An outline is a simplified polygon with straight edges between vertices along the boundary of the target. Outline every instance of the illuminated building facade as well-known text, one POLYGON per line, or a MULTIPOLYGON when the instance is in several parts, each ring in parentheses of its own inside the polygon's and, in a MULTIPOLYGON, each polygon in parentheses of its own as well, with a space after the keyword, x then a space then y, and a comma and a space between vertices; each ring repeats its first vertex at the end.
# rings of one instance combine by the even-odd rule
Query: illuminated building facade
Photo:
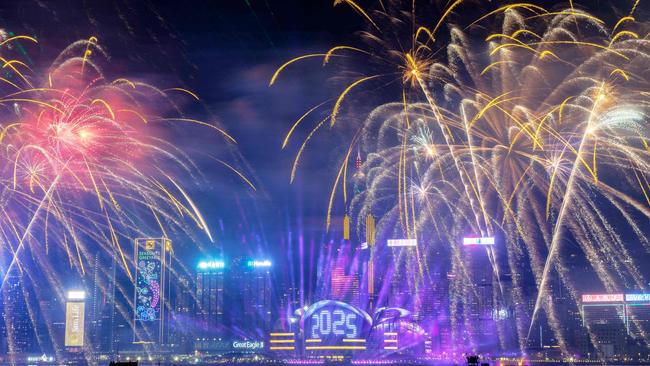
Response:
POLYGON ((135 252, 134 256, 136 263, 134 303, 133 344, 149 345, 154 344, 162 344, 166 342, 167 311, 166 306, 169 276, 169 267, 171 263, 171 241, 164 238, 142 238, 135 240, 135 252))

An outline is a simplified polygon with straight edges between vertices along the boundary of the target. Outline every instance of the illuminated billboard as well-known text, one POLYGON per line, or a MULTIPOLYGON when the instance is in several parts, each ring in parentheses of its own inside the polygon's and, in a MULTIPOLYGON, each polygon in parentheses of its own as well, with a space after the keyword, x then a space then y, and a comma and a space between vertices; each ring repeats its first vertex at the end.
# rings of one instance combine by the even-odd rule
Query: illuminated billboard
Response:
POLYGON ((625 301, 628 302, 650 302, 650 293, 641 293, 637 294, 625 294, 625 301))
POLYGON ((416 247, 417 245, 417 240, 415 239, 388 239, 387 242, 387 246, 390 247, 416 247))
POLYGON ((225 264, 224 261, 218 260, 207 260, 205 261, 200 261, 198 264, 198 269, 204 270, 208 270, 221 269, 225 268, 225 264))
POLYGON ((582 303, 597 303, 618 302, 622 302, 625 300, 625 296, 622 294, 582 294, 582 303))
POLYGON ((85 303, 76 299, 73 301, 68 301, 66 304, 66 310, 65 333, 64 345, 67 347, 83 347, 84 343, 84 319, 85 303))
POLYGON ((142 238, 135 241, 136 276, 134 304, 134 343, 157 343, 162 341, 164 317, 165 271, 166 254, 171 248, 171 243, 168 239, 158 238, 142 238))
POLYGON ((495 243, 495 238, 493 237, 466 237, 464 238, 463 239, 463 245, 467 246, 480 245, 494 245, 495 243))
POLYGON ((272 262, 269 260, 249 260, 247 263, 248 268, 249 267, 258 268, 268 268, 272 266, 272 262))
POLYGON ((348 304, 342 302, 331 300, 324 300, 314 304, 306 310, 303 316, 302 321, 305 348, 307 351, 354 350, 366 350, 366 338, 369 332, 372 321, 369 315, 363 311, 348 304))

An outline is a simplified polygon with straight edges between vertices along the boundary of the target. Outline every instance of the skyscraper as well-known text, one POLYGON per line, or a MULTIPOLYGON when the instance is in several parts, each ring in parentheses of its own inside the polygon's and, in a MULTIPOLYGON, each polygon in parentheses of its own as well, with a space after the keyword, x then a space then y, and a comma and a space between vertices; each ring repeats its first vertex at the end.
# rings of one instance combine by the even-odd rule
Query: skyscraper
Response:
POLYGON ((114 284, 112 280, 114 268, 112 266, 107 269, 107 276, 103 272, 99 253, 95 253, 92 270, 92 285, 90 293, 90 297, 88 313, 88 323, 89 337, 91 341, 91 345, 96 352, 107 353, 111 351, 111 343, 113 303, 113 288, 114 284))
POLYGON ((473 344, 476 352, 491 349, 497 348, 496 325, 493 318, 494 312, 494 297, 493 278, 494 276, 492 264, 490 260, 489 253, 490 248, 482 245, 463 245, 464 256, 468 271, 470 275, 469 284, 464 289, 464 308, 466 324, 466 330, 470 339, 473 344))
POLYGON ((230 325, 231 329, 240 329, 244 336, 253 339, 262 339, 271 328, 272 314, 272 282, 271 275, 272 261, 265 259, 237 259, 229 270, 227 291, 233 302, 229 302, 232 310, 228 317, 232 323, 230 325))
POLYGON ((172 294, 173 294, 171 318, 169 333, 169 344, 181 353, 185 353, 189 352, 192 339, 196 329, 189 326, 194 315, 194 310, 196 306, 193 293, 194 291, 194 285, 186 276, 180 276, 172 283, 173 289, 172 294))
POLYGON ((9 356, 27 352, 30 343, 31 327, 28 311, 23 289, 21 276, 17 274, 11 274, 7 277, 6 282, 2 288, 2 319, 5 325, 6 345, 6 352, 9 356))
POLYGON ((163 344, 166 340, 167 310, 166 305, 169 276, 169 267, 171 263, 171 255, 172 249, 170 240, 165 238, 144 238, 135 240, 136 279, 134 296, 133 344, 163 344))
POLYGON ((330 265, 330 299, 346 302, 355 306, 360 306, 360 275, 357 261, 355 261, 355 253, 349 242, 343 242, 332 257, 332 262, 330 265))
POLYGON ((583 319, 583 323, 591 337, 592 344, 596 347, 596 353, 603 358, 616 358, 624 354, 626 350, 626 338, 627 334, 626 313, 626 308, 623 294, 609 294, 605 295, 583 295, 581 307, 583 319))
POLYGON ((213 335, 222 333, 224 324, 223 320, 224 316, 224 273, 225 263, 220 260, 200 261, 197 267, 196 282, 196 302, 197 300, 196 314, 200 329, 203 334, 209 334, 213 335))

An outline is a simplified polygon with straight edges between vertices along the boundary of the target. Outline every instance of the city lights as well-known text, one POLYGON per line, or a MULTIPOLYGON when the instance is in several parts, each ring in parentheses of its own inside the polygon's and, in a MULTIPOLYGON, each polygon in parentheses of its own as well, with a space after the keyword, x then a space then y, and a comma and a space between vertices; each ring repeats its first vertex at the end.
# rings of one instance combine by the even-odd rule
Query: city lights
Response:
POLYGON ((480 245, 494 245, 495 243, 495 238, 493 237, 466 237, 464 238, 463 239, 463 245, 467 246, 480 245))
POLYGON ((387 246, 390 247, 416 247, 417 245, 417 240, 415 239, 388 239, 387 242, 387 246))
POLYGON ((625 294, 625 301, 628 302, 650 302, 650 293, 639 293, 635 294, 625 294))
POLYGON ((216 269, 221 269, 225 268, 225 262, 220 260, 208 260, 204 261, 200 261, 197 266, 198 268, 203 270, 216 269))
POLYGON ((81 290, 69 290, 67 294, 67 299, 70 300, 83 300, 86 298, 86 294, 85 291, 81 290))
POLYGON ((272 262, 269 260, 249 260, 247 263, 248 267, 259 268, 268 268, 272 266, 272 262))

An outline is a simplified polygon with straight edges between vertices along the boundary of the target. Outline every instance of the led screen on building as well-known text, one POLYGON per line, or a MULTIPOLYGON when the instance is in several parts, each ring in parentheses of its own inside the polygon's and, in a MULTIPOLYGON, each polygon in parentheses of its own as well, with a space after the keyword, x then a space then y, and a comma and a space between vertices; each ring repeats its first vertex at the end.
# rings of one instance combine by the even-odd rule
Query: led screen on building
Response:
POLYGON ((415 239, 388 239, 387 242, 387 246, 390 247, 417 247, 417 240, 415 239))
POLYGON ((624 302, 624 294, 582 294, 582 302, 585 303, 611 302, 624 302))
POLYGON ((478 245, 476 246, 491 245, 495 245, 496 242, 494 237, 466 237, 464 238, 463 239, 463 245, 466 246, 471 246, 478 245))
POLYGON ((64 343, 66 347, 82 347, 84 344, 84 318, 85 302, 75 301, 73 302, 67 302, 66 305, 65 337, 64 343))
POLYGON ((650 293, 640 293, 636 294, 625 294, 625 301, 628 302, 650 302, 650 293))
POLYGON ((146 239, 136 239, 136 251, 135 255, 136 263, 136 276, 134 306, 134 343, 156 343, 162 341, 162 336, 164 293, 164 279, 165 257, 164 253, 168 245, 166 240, 162 239, 144 238, 146 239))

